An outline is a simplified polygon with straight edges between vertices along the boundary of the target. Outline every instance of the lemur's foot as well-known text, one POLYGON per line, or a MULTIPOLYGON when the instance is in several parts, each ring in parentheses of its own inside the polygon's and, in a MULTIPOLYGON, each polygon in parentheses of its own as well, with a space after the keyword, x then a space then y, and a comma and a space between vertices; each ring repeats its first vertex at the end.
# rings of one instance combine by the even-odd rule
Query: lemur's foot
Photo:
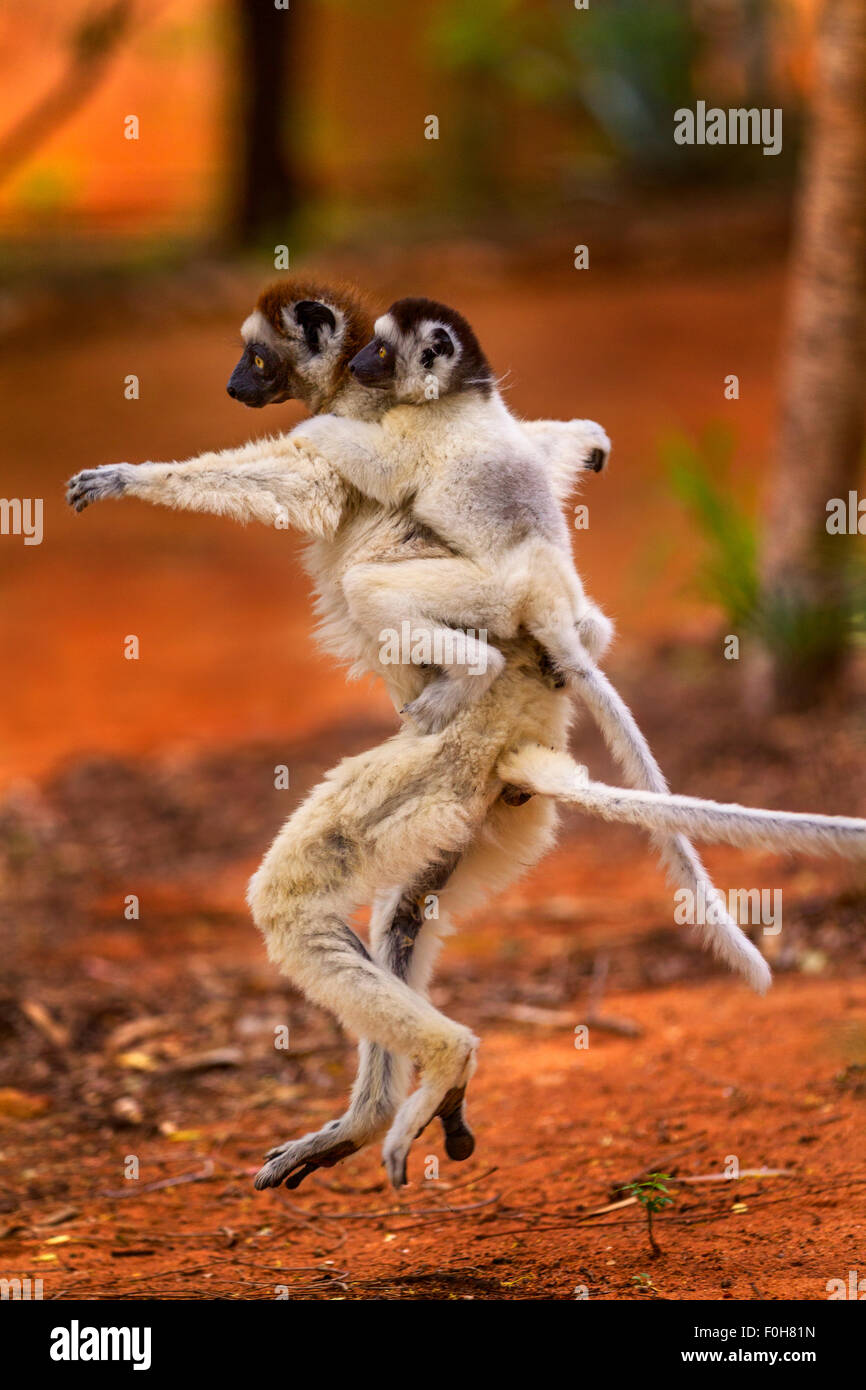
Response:
POLYGON ((463 1110, 466 1086, 450 1090, 437 1111, 444 1132, 446 1152, 451 1159, 458 1162, 468 1159, 474 1151, 475 1145, 474 1135, 466 1122, 463 1110))
POLYGON ((415 724, 425 733, 438 733, 450 723, 460 710, 480 700, 504 668, 504 659, 498 649, 487 647, 486 652, 486 669, 482 672, 440 677, 430 682, 416 698, 405 706, 401 712, 409 715, 415 724))
POLYGON ((308 1134, 297 1140, 289 1141, 270 1150, 266 1156, 267 1161, 256 1176, 254 1183, 256 1189, 261 1190, 283 1184, 292 1189, 298 1187, 305 1177, 319 1168, 330 1167, 359 1150, 367 1141, 367 1137, 350 1138, 347 1134, 346 1118, 342 1117, 324 1126, 321 1130, 308 1134))
POLYGON ((126 462, 82 471, 72 477, 67 484, 66 501, 79 513, 92 503, 104 498, 121 496, 126 491, 134 471, 134 467, 126 462))
POLYGON ((461 1109, 466 1086, 474 1070, 478 1039, 467 1030, 461 1028, 461 1036, 452 1049, 449 1063, 433 1077, 428 1077, 400 1107, 383 1145, 383 1158, 389 1181, 396 1190, 407 1183, 407 1161, 410 1147, 436 1115, 441 1116, 446 1130, 446 1151, 455 1159, 468 1158, 474 1147, 474 1138, 462 1118, 461 1109))
POLYGON ((613 623, 601 610, 593 606, 577 624, 577 636, 585 651, 597 662, 608 649, 614 633, 613 623))
POLYGON ((417 727, 425 734, 438 733, 452 721, 461 708, 468 703, 464 690, 456 682, 445 677, 441 677, 428 684, 419 696, 405 706, 401 712, 409 716, 417 727))

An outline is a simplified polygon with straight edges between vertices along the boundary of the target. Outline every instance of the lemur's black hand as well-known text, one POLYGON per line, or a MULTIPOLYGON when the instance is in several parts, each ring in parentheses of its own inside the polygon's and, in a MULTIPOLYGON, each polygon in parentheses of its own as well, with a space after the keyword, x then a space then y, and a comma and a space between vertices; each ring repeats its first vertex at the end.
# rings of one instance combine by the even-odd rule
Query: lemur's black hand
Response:
POLYGON ((67 484, 66 499, 68 503, 76 512, 80 512, 93 503, 104 498, 121 496, 127 489, 133 469, 127 462, 115 465, 107 465, 94 469, 82 471, 72 477, 67 484))

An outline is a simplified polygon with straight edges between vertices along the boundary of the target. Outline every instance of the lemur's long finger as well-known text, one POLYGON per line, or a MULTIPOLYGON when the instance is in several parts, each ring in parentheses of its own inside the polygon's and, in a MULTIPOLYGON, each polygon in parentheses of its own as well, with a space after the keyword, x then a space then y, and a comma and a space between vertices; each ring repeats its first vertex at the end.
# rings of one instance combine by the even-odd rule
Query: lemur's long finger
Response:
POLYGON ((309 1144, 302 1141, 286 1146, 285 1152, 276 1155, 261 1168, 254 1181, 255 1188, 261 1190, 282 1185, 294 1189, 308 1176, 320 1167, 332 1167, 338 1162, 356 1152, 359 1146, 351 1141, 347 1140, 329 1146, 324 1145, 318 1153, 309 1151, 309 1144))
POLYGON ((395 1190, 408 1185, 408 1173, 407 1168, 408 1152, 387 1156, 383 1159, 390 1184, 395 1190))

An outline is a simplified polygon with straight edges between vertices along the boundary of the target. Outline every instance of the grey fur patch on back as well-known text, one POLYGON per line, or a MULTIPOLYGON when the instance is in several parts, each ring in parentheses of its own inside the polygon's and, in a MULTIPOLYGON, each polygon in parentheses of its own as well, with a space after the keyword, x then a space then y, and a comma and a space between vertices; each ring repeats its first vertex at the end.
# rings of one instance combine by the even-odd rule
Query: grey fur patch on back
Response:
MULTIPOLYGON (((550 490, 548 480, 534 461, 523 456, 490 460, 483 465, 487 486, 477 491, 470 504, 469 511, 476 510, 481 519, 502 529, 507 543, 513 545, 536 533, 551 541, 560 540, 563 530, 563 521, 550 490)), ((473 467, 481 472, 481 466, 475 460, 473 467)))

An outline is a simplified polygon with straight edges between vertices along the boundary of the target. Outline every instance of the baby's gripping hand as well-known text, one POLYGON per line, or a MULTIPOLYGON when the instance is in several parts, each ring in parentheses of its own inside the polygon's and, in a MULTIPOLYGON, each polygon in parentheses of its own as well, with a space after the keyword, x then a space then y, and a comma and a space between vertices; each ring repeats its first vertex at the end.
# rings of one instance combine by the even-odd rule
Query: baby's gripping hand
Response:
POLYGON ((337 471, 343 479, 367 495, 387 504, 394 500, 393 495, 395 462, 387 448, 387 442, 380 424, 325 415, 303 421, 288 437, 288 442, 307 458, 316 468, 328 466, 337 471))
POLYGON ((73 476, 67 484, 66 500, 76 512, 80 512, 93 503, 105 498, 122 496, 130 487, 134 479, 135 467, 127 463, 119 463, 82 471, 73 476))
POLYGON ((599 473, 606 467, 611 450, 611 441, 603 427, 593 420, 575 420, 567 422, 567 429, 573 444, 575 462, 579 460, 582 469, 599 473))

